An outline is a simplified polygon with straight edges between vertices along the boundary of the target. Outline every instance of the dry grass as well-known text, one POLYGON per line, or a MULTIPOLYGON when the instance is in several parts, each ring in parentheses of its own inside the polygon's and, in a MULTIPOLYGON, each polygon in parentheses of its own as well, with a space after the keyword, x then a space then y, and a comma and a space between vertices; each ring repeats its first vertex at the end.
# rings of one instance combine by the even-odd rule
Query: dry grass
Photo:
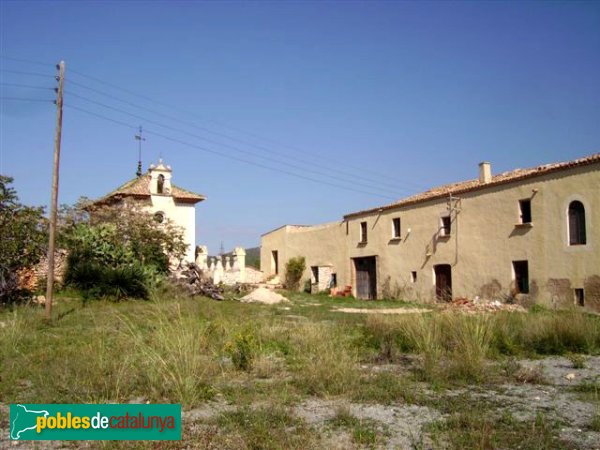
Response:
MULTIPOLYGON (((82 307, 80 302, 60 299, 57 305, 58 320, 47 325, 41 310, 24 305, 0 312, 0 396, 3 402, 45 403, 124 402, 142 399, 152 402, 182 403, 185 410, 201 406, 212 398, 235 405, 234 411, 203 425, 202 431, 188 431, 208 446, 219 448, 291 448, 319 446, 320 439, 307 425, 293 417, 288 408, 309 396, 383 405, 426 402, 424 388, 493 382, 488 368, 493 359, 503 360, 506 378, 523 382, 543 382, 543 373, 525 373, 516 361, 516 356, 566 354, 587 355, 600 352, 600 318, 576 312, 541 312, 522 314, 471 315, 440 313, 401 316, 333 314, 326 298, 317 298, 322 305, 308 306, 302 301, 290 303, 291 311, 277 307, 185 298, 166 291, 147 302, 113 303, 98 301, 82 307), (391 369, 374 371, 370 368, 391 362, 391 369)), ((505 438, 515 444, 524 426, 504 424, 485 414, 472 414, 467 403, 449 412, 451 420, 438 431, 456 448, 492 447, 505 438)), ((534 431, 531 442, 553 446, 552 423, 544 419, 528 425, 534 431)), ((372 424, 354 422, 348 428, 356 445, 374 445, 372 424)), ((337 306, 345 300, 333 299, 337 306)), ((589 427, 597 427, 596 418, 589 427)))

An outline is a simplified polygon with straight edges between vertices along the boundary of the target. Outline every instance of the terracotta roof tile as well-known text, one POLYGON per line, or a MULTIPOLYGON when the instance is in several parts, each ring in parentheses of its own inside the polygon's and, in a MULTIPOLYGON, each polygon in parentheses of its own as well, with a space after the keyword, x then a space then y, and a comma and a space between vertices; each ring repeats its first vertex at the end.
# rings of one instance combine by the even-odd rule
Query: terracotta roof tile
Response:
POLYGON ((448 184, 433 188, 427 191, 408 197, 387 205, 379 207, 352 213, 345 215, 344 218, 348 218, 378 211, 392 209, 398 207, 410 205, 426 201, 444 197, 450 194, 459 194, 524 179, 541 175, 556 171, 600 162, 600 152, 589 156, 569 161, 542 165, 527 169, 517 169, 493 176, 491 181, 487 183, 480 183, 478 179, 474 179, 456 183, 448 184))
MULTIPOLYGON (((151 193, 149 187, 149 175, 146 175, 132 179, 100 199, 93 203, 104 203, 115 197, 150 197, 151 193)), ((188 191, 173 184, 171 186, 171 195, 177 200, 191 202, 199 202, 205 200, 205 196, 188 191)))

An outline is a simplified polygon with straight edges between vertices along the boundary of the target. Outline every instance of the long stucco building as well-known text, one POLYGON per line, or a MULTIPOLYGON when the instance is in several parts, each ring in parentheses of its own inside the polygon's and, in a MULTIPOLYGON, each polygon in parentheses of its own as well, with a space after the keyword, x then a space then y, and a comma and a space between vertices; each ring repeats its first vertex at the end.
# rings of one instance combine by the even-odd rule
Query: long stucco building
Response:
POLYGON ((95 202, 96 205, 110 205, 124 203, 128 206, 137 206, 148 212, 153 214, 158 222, 162 222, 168 219, 183 230, 184 242, 188 245, 185 260, 194 263, 196 242, 195 229, 195 205, 199 202, 204 201, 206 197, 181 188, 172 183, 172 170, 170 166, 164 164, 162 158, 157 165, 151 164, 146 174, 141 174, 141 164, 137 177, 129 181, 95 202))
POLYGON ((354 296, 369 299, 391 296, 420 301, 445 300, 458 297, 509 300, 557 307, 578 306, 600 311, 600 153, 580 159, 492 175, 491 166, 487 161, 479 164, 479 178, 435 188, 388 205, 345 215, 341 221, 315 226, 284 226, 263 235, 261 243, 261 268, 266 275, 283 275, 286 262, 294 256, 305 256, 307 265, 303 279, 310 279, 314 291, 333 286, 350 286, 354 296))

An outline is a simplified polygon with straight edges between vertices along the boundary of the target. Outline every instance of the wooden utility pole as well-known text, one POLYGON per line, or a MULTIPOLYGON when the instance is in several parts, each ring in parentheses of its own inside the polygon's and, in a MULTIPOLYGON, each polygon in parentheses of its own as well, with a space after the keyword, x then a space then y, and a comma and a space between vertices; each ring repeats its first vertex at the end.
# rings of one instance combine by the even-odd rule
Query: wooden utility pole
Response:
POLYGON ((63 108, 63 94, 65 67, 64 60, 57 65, 58 74, 56 78, 58 82, 56 105, 57 107, 57 115, 54 148, 54 154, 52 184, 52 189, 49 224, 49 240, 47 261, 48 265, 46 298, 45 309, 46 319, 50 320, 52 317, 52 306, 54 281, 55 249, 57 218, 60 156, 63 108))

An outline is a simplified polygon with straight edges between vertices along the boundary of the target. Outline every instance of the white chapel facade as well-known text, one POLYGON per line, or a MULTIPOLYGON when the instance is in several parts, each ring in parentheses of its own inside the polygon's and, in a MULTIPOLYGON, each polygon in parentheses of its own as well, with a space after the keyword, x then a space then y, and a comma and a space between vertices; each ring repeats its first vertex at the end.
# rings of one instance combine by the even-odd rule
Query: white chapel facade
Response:
POLYGON ((161 222, 168 220, 183 230, 184 240, 188 246, 185 257, 186 262, 194 262, 196 241, 195 230, 195 204, 205 200, 205 196, 180 188, 172 183, 173 171, 171 167, 163 163, 162 158, 157 165, 151 164, 147 172, 129 181, 94 203, 98 205, 117 204, 123 202, 134 202, 143 209, 154 215, 157 221, 161 222))

